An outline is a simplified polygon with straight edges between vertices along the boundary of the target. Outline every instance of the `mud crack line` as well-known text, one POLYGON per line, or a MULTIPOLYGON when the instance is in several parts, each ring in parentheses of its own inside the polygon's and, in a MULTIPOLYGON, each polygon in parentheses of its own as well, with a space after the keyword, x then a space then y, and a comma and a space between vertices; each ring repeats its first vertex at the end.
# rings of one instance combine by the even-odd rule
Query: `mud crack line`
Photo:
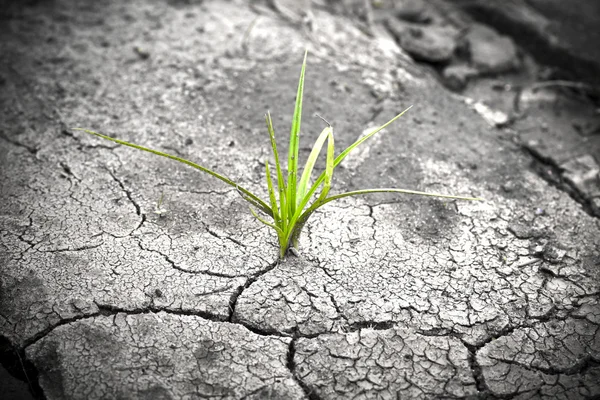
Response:
POLYGON ((562 174, 563 170, 553 159, 545 156, 540 153, 535 149, 523 143, 519 144, 523 150, 533 158, 533 169, 537 175, 554 187, 567 194, 575 201, 581 205, 583 210, 592 217, 600 218, 600 210, 593 206, 591 200, 587 196, 565 179, 562 174))
POLYGON ((19 147, 26 149, 28 152, 35 156, 38 153, 39 149, 20 142, 16 140, 10 138, 3 133, 5 132, 0 132, 0 138, 13 145, 19 147))
MULTIPOLYGON (((247 289, 262 276, 274 269, 279 264, 279 260, 276 260, 265 268, 257 272, 248 278, 245 284, 239 287, 232 295, 230 299, 229 306, 229 315, 228 322, 235 323, 241 323, 235 320, 235 311, 238 299, 246 289, 247 289)), ((243 325, 252 330, 252 329, 244 324, 243 325)))
POLYGON ((296 355, 296 343, 298 339, 298 336, 294 336, 289 345, 288 349, 286 366, 289 370, 293 379, 299 385, 303 392, 309 400, 321 400, 320 396, 315 392, 300 378, 296 372, 295 353, 296 355))
POLYGON ((213 272, 206 270, 195 271, 186 269, 178 265, 166 254, 158 250, 154 249, 147 248, 142 245, 141 241, 137 241, 138 245, 141 250, 152 252, 160 255, 170 264, 172 268, 181 272, 189 274, 200 274, 217 277, 234 279, 235 278, 244 277, 247 275, 235 275, 213 272))
POLYGON ((137 215, 141 218, 140 222, 136 228, 132 232, 138 230, 143 224, 146 220, 146 214, 142 213, 140 205, 134 200, 130 190, 127 189, 124 184, 109 168, 105 168, 114 181, 117 183, 128 199, 134 207, 136 211, 136 215, 137 215))

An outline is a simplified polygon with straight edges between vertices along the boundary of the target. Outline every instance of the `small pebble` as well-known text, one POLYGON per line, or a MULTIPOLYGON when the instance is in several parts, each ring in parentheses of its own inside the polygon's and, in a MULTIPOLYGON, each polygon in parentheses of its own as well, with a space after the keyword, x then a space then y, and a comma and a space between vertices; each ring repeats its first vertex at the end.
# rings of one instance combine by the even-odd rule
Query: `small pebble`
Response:
POLYGON ((506 183, 502 184, 502 186, 501 186, 504 191, 508 193, 513 192, 516 188, 516 187, 515 183, 511 181, 507 181, 506 183))

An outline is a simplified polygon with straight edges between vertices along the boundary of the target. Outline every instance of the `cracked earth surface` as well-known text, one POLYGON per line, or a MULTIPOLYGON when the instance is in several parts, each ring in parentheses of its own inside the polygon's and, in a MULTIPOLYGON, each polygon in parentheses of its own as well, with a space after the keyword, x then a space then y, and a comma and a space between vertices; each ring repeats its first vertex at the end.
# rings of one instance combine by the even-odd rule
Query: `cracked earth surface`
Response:
POLYGON ((384 34, 370 37, 342 17, 316 7, 312 31, 297 25, 265 7, 250 7, 244 2, 97 2, 84 5, 66 0, 20 8, 2 31, 2 93, 1 152, 0 335, 23 357, 38 397, 48 399, 133 399, 266 398, 299 399, 392 398, 595 398, 600 394, 600 222, 568 194, 539 177, 509 131, 493 128, 461 99, 449 93, 384 34), (305 228, 300 256, 277 261, 277 238, 255 221, 235 191, 185 166, 92 138, 68 128, 80 126, 176 154, 219 171, 266 198, 262 185, 264 160, 270 151, 262 114, 270 108, 282 153, 293 105, 300 60, 306 42, 309 47, 301 155, 305 157, 322 126, 315 111, 332 123, 339 149, 412 103, 411 112, 341 164, 333 191, 369 187, 401 187, 484 197, 486 202, 472 203, 383 195, 340 201, 320 209, 305 228), (163 193, 165 215, 153 213, 163 193))

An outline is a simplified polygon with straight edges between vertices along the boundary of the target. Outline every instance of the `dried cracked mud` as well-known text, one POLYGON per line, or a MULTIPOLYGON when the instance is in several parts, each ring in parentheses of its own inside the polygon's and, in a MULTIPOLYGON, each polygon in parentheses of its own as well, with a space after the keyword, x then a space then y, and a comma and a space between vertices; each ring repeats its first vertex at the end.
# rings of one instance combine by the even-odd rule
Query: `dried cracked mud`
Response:
MULTIPOLYGON (((277 1, 273 7, 240 1, 104 1, 84 3, 59 0, 34 2, 4 14, 1 45, 0 200, 0 331, 4 358, 20 363, 10 371, 25 381, 37 399, 397 399, 479 398, 526 399, 583 399, 600 397, 600 220, 586 203, 532 168, 532 155, 516 142, 514 129, 493 127, 474 103, 446 90, 428 71, 411 60, 388 33, 367 34, 344 15, 313 6, 311 26, 292 19, 277 1), (84 127, 185 157, 221 172, 264 196, 263 167, 270 150, 263 115, 269 109, 284 153, 302 52, 309 48, 301 156, 306 156, 323 123, 317 113, 332 123, 339 149, 413 103, 410 113, 353 154, 339 168, 334 191, 373 187, 399 187, 484 197, 485 202, 463 202, 382 194, 332 203, 318 211, 305 229, 300 256, 278 261, 277 239, 253 218, 235 190, 183 165, 96 139, 70 128, 84 127), (154 213, 161 195, 165 214, 154 213)), ((592 171, 599 156, 587 161, 592 171)))

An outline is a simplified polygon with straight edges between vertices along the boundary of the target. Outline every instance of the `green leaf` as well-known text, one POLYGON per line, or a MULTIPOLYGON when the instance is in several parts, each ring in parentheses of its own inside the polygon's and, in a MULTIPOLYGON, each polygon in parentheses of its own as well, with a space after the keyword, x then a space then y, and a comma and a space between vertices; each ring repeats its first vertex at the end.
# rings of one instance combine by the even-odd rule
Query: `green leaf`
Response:
POLYGON ((255 218, 264 224, 272 228, 277 232, 278 236, 283 234, 282 230, 278 227, 273 224, 270 223, 259 216, 254 209, 250 206, 249 207, 250 211, 255 218))
POLYGON ((296 189, 298 161, 299 147, 299 139, 301 123, 302 107, 305 70, 308 50, 306 50, 301 70, 298 86, 290 136, 288 158, 288 169, 287 192, 286 200, 288 204, 290 216, 294 214, 296 207, 296 189))
POLYGON ((267 160, 265 160, 266 174, 267 183, 269 196, 271 207, 273 217, 276 226, 280 226, 280 218, 278 210, 278 207, 276 199, 270 171, 269 164, 267 160))
POLYGON ((337 166, 352 150, 371 137, 387 127, 401 117, 405 113, 413 107, 411 105, 399 114, 387 122, 383 125, 375 129, 366 135, 360 138, 355 142, 349 146, 335 159, 334 166, 337 166))
MULTIPOLYGON (((309 181, 313 169, 317 159, 320 153, 324 143, 327 138, 332 137, 332 128, 328 125, 321 133, 317 139, 308 157, 298 186, 297 195, 298 206, 300 205, 306 193, 307 185, 309 181)), ((331 139, 328 141, 331 142, 331 139)))
MULTIPOLYGON (((312 206, 317 205, 314 209, 318 208, 318 204, 323 200, 330 190, 334 166, 334 141, 333 130, 331 126, 325 128, 319 139, 323 136, 328 138, 328 145, 325 175, 325 183, 319 197, 312 206)), ((289 221, 290 230, 287 233, 287 240, 297 241, 301 231, 311 213, 301 213, 310 200, 315 189, 319 184, 315 183, 311 189, 311 191, 303 197, 296 211, 289 221)), ((322 141, 318 147, 317 156, 321 148, 322 148, 322 141)), ((315 151, 314 146, 312 151, 315 151)))
POLYGON ((296 224, 288 239, 295 248, 298 249, 299 243, 299 239, 302 231, 307 221, 311 214, 310 213, 305 216, 301 217, 296 224))
POLYGON ((333 132, 332 128, 328 138, 328 145, 326 161, 325 178, 325 182, 318 199, 317 199, 316 203, 320 203, 324 201, 330 189, 333 176, 334 164, 334 139, 333 132))
POLYGON ((433 197, 454 199, 476 201, 485 201, 481 198, 468 197, 449 195, 402 189, 390 188, 381 188, 379 189, 366 189, 342 193, 327 198, 319 204, 314 204, 310 207, 309 207, 305 213, 309 213, 315 210, 321 206, 332 201, 346 197, 376 193, 398 193, 433 197))
POLYGON ((259 208, 268 215, 273 216, 272 211, 266 203, 257 196, 226 177, 190 161, 179 157, 155 150, 114 138, 92 131, 80 128, 74 128, 74 130, 82 131, 122 145, 128 146, 137 149, 175 160, 207 173, 231 186, 235 187, 245 200, 259 208))
POLYGON ((279 205, 281 221, 281 225, 282 229, 285 229, 287 225, 287 214, 288 208, 286 200, 286 189, 276 144, 275 135, 272 120, 269 112, 267 112, 266 117, 267 128, 269 133, 272 148, 275 161, 277 177, 277 181, 279 198, 279 205))
MULTIPOLYGON (((385 128, 391 124, 399 118, 405 113, 413 107, 411 105, 399 114, 387 122, 383 125, 375 129, 366 135, 360 138, 352 144, 345 149, 342 153, 335 158, 333 166, 335 167, 340 164, 347 155, 355 148, 365 141, 385 128)), ((311 197, 325 178, 325 170, 318 178, 313 185, 310 190, 308 196, 311 197)))
MULTIPOLYGON (((331 128, 328 133, 328 146, 326 164, 326 168, 324 172, 325 179, 325 183, 319 197, 314 204, 316 204, 324 200, 330 189, 333 175, 334 165, 334 142, 333 129, 331 128)), ((300 204, 290 222, 292 224, 299 220, 302 212, 319 186, 320 186, 323 180, 314 183, 311 188, 308 194, 304 195, 300 204)))

